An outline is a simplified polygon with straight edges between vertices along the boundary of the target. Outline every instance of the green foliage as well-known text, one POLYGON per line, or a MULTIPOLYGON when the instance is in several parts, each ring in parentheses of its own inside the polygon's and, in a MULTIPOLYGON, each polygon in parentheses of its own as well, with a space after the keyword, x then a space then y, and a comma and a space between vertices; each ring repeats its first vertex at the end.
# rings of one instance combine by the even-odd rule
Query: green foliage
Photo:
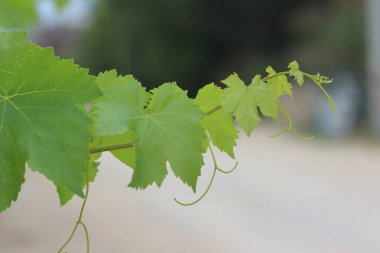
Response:
POLYGON ((274 89, 262 80, 260 75, 256 75, 249 86, 245 85, 235 72, 222 82, 229 87, 225 89, 222 104, 225 111, 234 115, 236 120, 239 125, 246 133, 249 136, 260 121, 260 117, 258 107, 264 115, 278 120, 278 106, 277 108, 278 98, 274 89))
POLYGON ((279 75, 278 76, 276 72, 272 67, 268 66, 266 70, 269 76, 274 76, 274 77, 269 79, 267 82, 275 91, 276 96, 279 97, 285 94, 289 96, 290 98, 292 95, 292 84, 288 82, 288 79, 286 75, 285 74, 279 75))
POLYGON ((101 83, 102 90, 105 98, 95 104, 95 112, 97 120, 95 122, 95 134, 99 136, 119 134, 132 130, 136 135, 135 149, 136 155, 136 164, 130 186, 137 188, 145 188, 153 182, 160 186, 167 173, 166 164, 168 160, 174 173, 195 190, 197 178, 200 174, 200 170, 203 163, 202 158, 203 149, 202 142, 204 132, 200 124, 203 114, 178 86, 173 83, 167 83, 148 93, 132 76, 120 77, 113 71, 101 75, 99 79, 104 81, 106 75, 109 83, 101 83))
POLYGON ((303 73, 299 70, 299 66, 297 62, 295 61, 291 62, 289 65, 290 72, 289 70, 290 75, 294 77, 294 78, 300 86, 302 86, 304 82, 304 77, 303 73))
MULTIPOLYGON (((233 158, 238 132, 234 124, 234 120, 249 136, 264 115, 278 121, 279 111, 290 124, 280 134, 288 130, 298 134, 292 127, 290 115, 279 103, 279 96, 292 95, 292 85, 287 81, 290 75, 301 85, 306 77, 324 91, 334 109, 333 101, 322 86, 332 82, 321 74, 311 75, 300 71, 297 61, 289 64, 289 71, 277 72, 270 67, 267 68, 268 76, 255 75, 250 84, 246 85, 235 72, 223 81, 227 88, 223 89, 212 83, 199 90, 197 97, 192 99, 174 83, 166 83, 155 89, 148 91, 131 75, 118 76, 115 70, 103 73, 96 78, 88 74, 87 70, 80 68, 70 60, 62 60, 54 56, 50 48, 41 48, 28 41, 24 32, 2 32, 0 36, 0 143, 0 211, 6 209, 17 197, 24 179, 25 165, 43 174, 57 186, 57 190, 62 205, 68 202, 74 194, 83 197, 83 188, 96 179, 98 161, 101 152, 110 151, 118 159, 133 169, 133 175, 129 186, 143 189, 155 182, 159 187, 165 178, 169 166, 176 176, 196 191, 197 180, 200 175, 203 164, 203 154, 214 145, 233 158), (89 113, 84 105, 91 102, 91 108, 89 113)), ((226 173, 217 166, 213 154, 215 170, 226 173)))
POLYGON ((0 0, 0 25, 7 26, 24 26, 29 25, 37 20, 37 16, 35 8, 35 0, 0 0))
MULTIPOLYGON (((222 110, 220 110, 203 118, 202 122, 202 126, 207 130, 211 140, 214 145, 218 147, 221 151, 225 152, 232 158, 234 158, 234 154, 233 149, 236 144, 236 141, 238 137, 238 130, 234 127, 233 120, 231 115, 222 110)), ((203 112, 206 113, 215 108, 217 108, 221 105, 223 90, 219 87, 213 84, 210 84, 200 89, 194 102, 198 105, 203 112)))
POLYGON ((87 127, 91 122, 85 111, 77 106, 91 101, 101 94, 96 86, 95 78, 88 75, 88 71, 77 66, 70 60, 61 60, 54 56, 51 49, 43 49, 31 43, 26 40, 26 33, 19 32, 0 33, 0 144, 0 179, 0 212, 8 207, 12 200, 16 199, 22 183, 25 166, 26 162, 32 170, 38 171, 46 176, 50 180, 64 187, 68 190, 82 197, 82 191, 85 166, 89 157, 88 146, 91 137, 87 127))
MULTIPOLYGON (((11 27, 15 27, 28 26, 34 24, 38 19, 36 4, 37 4, 37 0, 0 0, 0 26, 11 27)), ((69 0, 51 0, 54 1, 57 8, 61 10, 68 4, 69 0)))
MULTIPOLYGON (((85 169, 83 177, 83 181, 82 186, 84 188, 88 182, 93 182, 95 179, 98 172, 98 168, 99 162, 95 161, 101 157, 100 153, 96 154, 91 154, 87 164, 87 169, 85 169)), ((65 187, 58 183, 55 183, 59 197, 61 205, 65 205, 67 202, 71 200, 74 195, 74 193, 65 187)))
POLYGON ((192 99, 174 83, 166 83, 155 89, 148 91, 131 75, 118 76, 116 71, 101 73, 97 78, 88 74, 88 71, 75 65, 72 60, 62 60, 54 56, 52 49, 40 47, 28 41, 25 32, 1 32, 0 37, 0 144, 0 212, 8 208, 17 197, 23 183, 26 164, 33 170, 41 173, 56 185, 61 205, 66 204, 75 194, 84 198, 80 214, 71 236, 58 252, 62 252, 80 225, 85 230, 87 241, 87 251, 89 251, 89 240, 86 226, 81 219, 89 191, 89 183, 95 180, 98 170, 98 161, 103 151, 110 151, 118 159, 133 169, 132 179, 128 186, 135 188, 144 189, 155 182, 159 187, 166 177, 168 168, 195 192, 203 163, 203 155, 209 148, 214 162, 214 170, 212 178, 205 192, 196 201, 189 203, 176 202, 186 206, 195 204, 207 194, 218 171, 225 174, 232 172, 236 167, 229 171, 222 170, 217 164, 212 148, 212 144, 233 158, 238 132, 234 124, 234 120, 249 136, 264 115, 278 121, 279 111, 288 122, 288 126, 277 135, 290 131, 299 135, 293 128, 289 113, 279 103, 279 97, 283 95, 292 96, 292 86, 288 81, 289 76, 294 77, 298 84, 302 86, 305 77, 315 83, 324 93, 334 109, 333 101, 323 86, 333 81, 321 75, 310 75, 299 70, 298 63, 294 61, 289 66, 289 71, 275 72, 272 67, 267 68, 268 76, 255 75, 250 84, 246 85, 235 72, 223 81, 227 88, 223 89, 214 84, 210 84, 199 90, 197 97, 192 99))

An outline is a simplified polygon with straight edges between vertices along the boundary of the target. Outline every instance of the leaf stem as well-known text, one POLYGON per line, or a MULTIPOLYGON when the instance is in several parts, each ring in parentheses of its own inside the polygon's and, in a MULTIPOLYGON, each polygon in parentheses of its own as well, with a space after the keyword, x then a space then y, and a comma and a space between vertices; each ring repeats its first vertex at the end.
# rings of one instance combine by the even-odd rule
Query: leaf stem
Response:
POLYGON ((271 79, 272 78, 282 75, 289 75, 290 72, 288 71, 282 71, 284 72, 280 72, 273 74, 271 74, 263 78, 262 77, 262 81, 267 81, 271 79))
POLYGON ((122 149, 131 148, 135 145, 132 143, 127 143, 123 144, 115 145, 100 147, 90 148, 89 152, 92 154, 95 153, 99 153, 107 151, 117 150, 122 149))
POLYGON ((204 114, 206 114, 206 116, 208 116, 214 113, 222 108, 223 107, 219 105, 213 108, 204 114))
MULTIPOLYGON (((123 149, 130 148, 134 147, 134 143, 127 143, 123 144, 113 145, 109 146, 99 147, 90 148, 89 151, 91 154, 104 152, 109 151, 118 150, 123 149)), ((215 107, 206 112, 205 115, 208 116, 220 110, 222 107, 218 105, 218 106, 215 107)))
MULTIPOLYGON (((90 148, 89 152, 92 154, 95 153, 100 153, 102 152, 116 150, 130 148, 134 147, 134 143, 124 143, 126 144, 122 144, 109 146, 90 148)), ((318 84, 313 76, 304 72, 302 72, 304 76, 305 76, 315 82, 326 96, 328 99, 333 109, 333 111, 335 111, 335 107, 333 102, 331 98, 327 92, 323 88, 320 84, 318 84)), ((283 75, 290 75, 290 71, 284 71, 273 74, 271 74, 263 78, 262 77, 262 81, 267 81, 275 77, 283 75)), ((205 115, 208 116, 222 109, 222 106, 218 105, 206 112, 205 115)), ((274 136, 282 135, 281 134, 288 130, 295 131, 294 129, 290 129, 286 128, 274 136)), ((218 168, 219 171, 223 172, 223 171, 218 168)))

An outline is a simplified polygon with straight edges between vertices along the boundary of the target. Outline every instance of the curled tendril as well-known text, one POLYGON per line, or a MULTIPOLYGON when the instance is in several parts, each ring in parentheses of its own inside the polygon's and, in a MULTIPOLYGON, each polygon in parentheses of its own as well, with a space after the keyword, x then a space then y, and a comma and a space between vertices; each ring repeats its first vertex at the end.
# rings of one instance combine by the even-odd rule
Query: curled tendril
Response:
POLYGON ((228 174, 231 173, 236 170, 238 163, 237 161, 234 166, 231 170, 223 170, 219 168, 217 164, 215 155, 210 145, 209 147, 210 153, 211 153, 214 165, 214 168, 212 176, 210 181, 205 191, 199 198, 194 201, 189 203, 185 203, 180 201, 175 198, 174 199, 175 202, 180 205, 185 206, 191 206, 197 203, 203 199, 208 193, 214 181, 217 170, 218 171, 224 174, 228 174))
POLYGON ((331 79, 328 77, 320 75, 320 73, 316 73, 318 74, 310 77, 309 78, 321 85, 325 84, 329 84, 333 83, 333 79, 331 79))
POLYGON ((333 112, 336 113, 336 110, 335 105, 333 100, 329 94, 322 86, 322 85, 316 82, 315 82, 318 87, 319 87, 326 97, 330 105, 333 112))
MULTIPOLYGON (((83 201, 78 220, 77 221, 69 237, 66 241, 61 247, 58 251, 58 253, 62 253, 63 251, 66 247, 72 240, 77 231, 79 225, 81 225, 84 231, 86 239, 86 252, 89 253, 90 251, 90 240, 88 230, 86 225, 83 221, 82 216, 83 218, 83 213, 86 205, 89 193, 89 185, 88 172, 87 170, 86 186, 86 190, 85 197, 83 201)), ((67 251, 64 252, 67 253, 67 251)))
POLYGON ((288 121, 288 126, 279 132, 274 135, 270 136, 273 137, 277 137, 283 134, 288 131, 292 132, 295 135, 299 138, 303 140, 310 140, 314 138, 314 136, 305 136, 301 134, 296 130, 293 128, 292 123, 291 117, 289 113, 283 106, 279 105, 279 109, 284 118, 288 121))
POLYGON ((304 73, 304 75, 314 82, 321 90, 323 92, 327 99, 330 105, 333 112, 336 113, 336 110, 334 102, 330 95, 322 86, 323 85, 325 85, 333 83, 333 79, 327 78, 329 77, 322 76, 318 73, 317 75, 312 75, 304 73))
POLYGON ((233 168, 229 170, 224 170, 218 167, 215 168, 220 172, 224 174, 229 174, 235 171, 238 165, 238 162, 236 162, 233 168))
POLYGON ((208 186, 205 191, 199 198, 192 202, 188 203, 184 203, 180 201, 175 198, 174 199, 175 202, 180 205, 185 206, 191 206, 197 203, 203 199, 208 193, 213 183, 217 170, 216 166, 215 168, 214 166, 213 174, 211 179, 208 185, 208 186))

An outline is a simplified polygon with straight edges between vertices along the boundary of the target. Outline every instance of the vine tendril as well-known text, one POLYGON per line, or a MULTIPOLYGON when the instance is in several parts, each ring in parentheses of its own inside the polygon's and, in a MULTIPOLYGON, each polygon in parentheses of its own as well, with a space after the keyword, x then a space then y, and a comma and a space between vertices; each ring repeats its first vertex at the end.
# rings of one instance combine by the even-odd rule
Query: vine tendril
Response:
POLYGON ((81 208, 78 219, 69 237, 66 241, 61 247, 58 251, 57 253, 62 253, 63 251, 73 238, 76 232, 79 225, 81 225, 84 231, 86 239, 86 252, 89 253, 90 251, 90 242, 89 235, 87 227, 83 221, 82 219, 84 210, 85 208, 89 193, 89 185, 88 172, 87 170, 86 185, 86 191, 85 195, 81 208))
POLYGON ((215 177, 217 170, 216 166, 215 168, 214 166, 213 174, 211 179, 205 191, 199 198, 194 201, 189 203, 185 203, 180 201, 175 198, 174 199, 175 202, 180 205, 185 206, 191 206, 197 203, 203 199, 208 193, 211 187, 215 177))
POLYGON ((229 170, 224 170, 218 167, 215 168, 220 172, 224 174, 229 174, 235 171, 238 165, 238 162, 236 162, 233 168, 229 170))
POLYGON ((283 134, 288 131, 292 132, 295 135, 299 138, 306 141, 310 140, 314 138, 314 136, 305 136, 301 134, 296 130, 293 128, 292 123, 291 117, 289 113, 283 106, 279 105, 279 109, 284 118, 288 121, 288 126, 279 132, 274 135, 273 135, 269 137, 277 137, 283 134))
POLYGON ((214 181, 217 170, 218 171, 224 174, 228 174, 231 173, 236 170, 238 163, 237 161, 234 166, 231 170, 223 170, 219 168, 217 164, 215 155, 210 144, 209 148, 213 161, 214 167, 213 174, 209 183, 205 191, 199 198, 194 201, 189 203, 185 203, 178 200, 176 199, 178 198, 174 198, 174 201, 178 204, 184 206, 191 206, 197 203, 203 199, 208 193, 214 181))

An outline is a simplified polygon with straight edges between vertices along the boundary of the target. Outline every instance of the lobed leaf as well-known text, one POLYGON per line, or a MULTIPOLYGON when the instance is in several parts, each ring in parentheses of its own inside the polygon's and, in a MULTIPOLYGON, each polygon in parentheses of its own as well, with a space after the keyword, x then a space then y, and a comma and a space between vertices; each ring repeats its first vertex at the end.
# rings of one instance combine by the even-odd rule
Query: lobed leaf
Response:
MULTIPOLYGON (((225 152, 232 158, 234 158, 234 154, 233 149, 236 145, 236 141, 238 138, 238 130, 234 126, 233 120, 231 114, 227 113, 223 110, 219 110, 208 116, 202 119, 202 124, 204 128, 208 131, 210 138, 214 145, 218 147, 221 151, 225 152)), ((209 84, 199 90, 194 102, 199 105, 201 110, 205 113, 221 105, 221 99, 223 94, 223 90, 219 87, 213 84, 209 84)))
POLYGON ((249 86, 246 86, 236 73, 234 73, 222 82, 228 86, 225 90, 222 101, 222 105, 225 111, 235 116, 236 121, 239 125, 246 133, 249 136, 260 121, 260 117, 258 109, 266 116, 278 120, 278 98, 276 95, 276 91, 269 85, 262 81, 260 75, 256 75, 249 86))
POLYGON ((161 185, 167 173, 166 161, 168 162, 175 175, 179 177, 195 191, 203 160, 202 154, 204 150, 203 146, 204 132, 200 123, 204 115, 187 95, 177 86, 173 83, 166 83, 149 93, 132 76, 118 77, 115 71, 100 74, 99 79, 105 98, 97 102, 95 108, 95 134, 99 137, 117 134, 122 134, 132 130, 136 137, 134 146, 136 156, 134 172, 129 186, 136 188, 144 188, 153 183, 161 185))
MULTIPOLYGON (((268 81, 267 79, 267 84, 271 86, 275 91, 276 96, 279 97, 285 94, 289 96, 290 98, 292 95, 292 84, 288 82, 288 78, 287 78, 286 74, 282 74, 271 78, 268 81)), ((272 67, 268 66, 266 70, 269 75, 275 75, 277 74, 272 67)))
POLYGON ((79 196, 83 196, 82 187, 85 167, 89 158, 88 149, 90 138, 88 127, 91 121, 86 112, 77 106, 89 102, 100 95, 95 83, 95 79, 88 75, 88 71, 80 68, 70 60, 61 60, 53 55, 52 49, 38 47, 26 40, 26 32, 12 32, 10 33, 0 33, 0 141, 0 204, 0 211, 6 209, 17 197, 24 179, 25 163, 33 170, 40 172, 50 180, 64 187, 79 196))
POLYGON ((303 72, 299 70, 299 66, 297 61, 294 61, 290 63, 288 67, 289 67, 289 70, 290 76, 293 76, 297 83, 301 86, 303 85, 304 81, 304 76, 303 72))

